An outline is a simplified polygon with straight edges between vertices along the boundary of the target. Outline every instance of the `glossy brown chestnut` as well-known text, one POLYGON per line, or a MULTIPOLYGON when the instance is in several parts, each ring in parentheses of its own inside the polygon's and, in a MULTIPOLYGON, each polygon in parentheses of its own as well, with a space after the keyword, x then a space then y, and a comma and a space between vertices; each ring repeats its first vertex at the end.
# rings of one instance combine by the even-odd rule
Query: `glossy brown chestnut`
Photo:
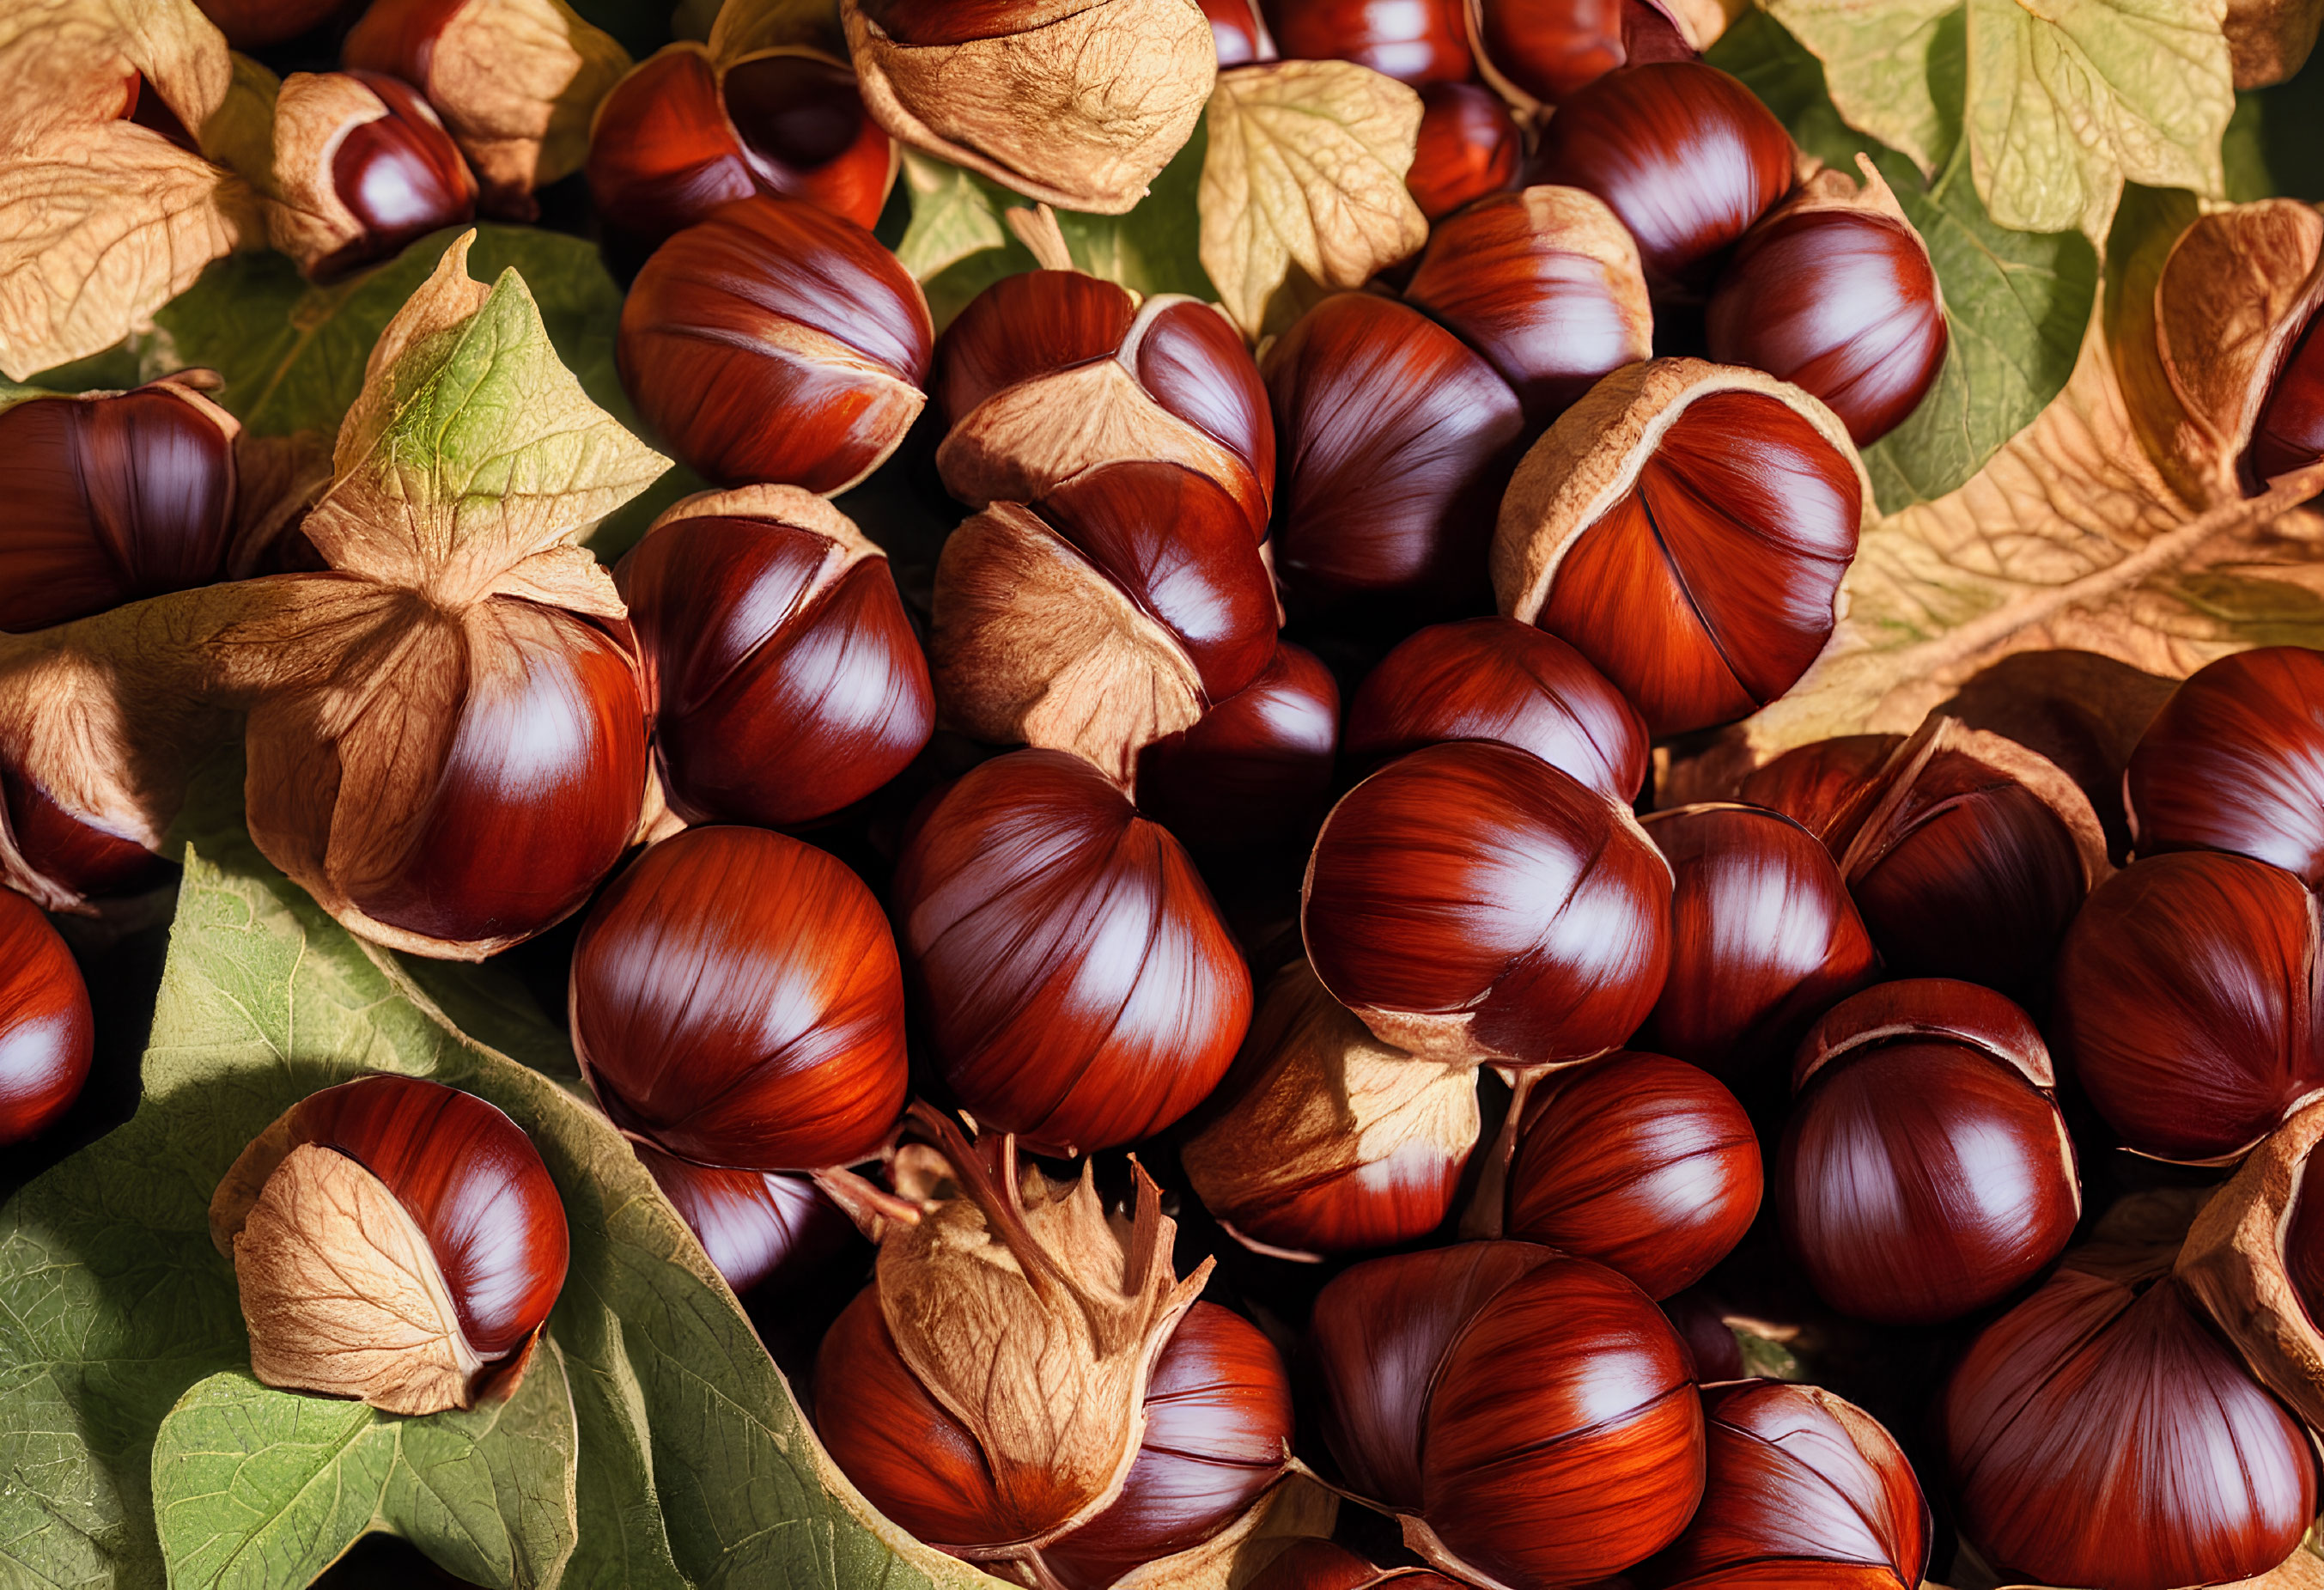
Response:
POLYGON ((215 23, 235 50, 246 51, 288 41, 321 25, 346 7, 348 0, 197 0, 199 9, 215 23))
POLYGON ((1805 828, 1779 813, 1741 805, 1702 804, 1651 814, 1645 830, 1668 861, 1674 877, 1670 974, 1637 1041, 1700 1065, 1738 1086, 1761 1077, 1828 1008, 1874 978, 1879 959, 1830 855, 1805 828))
POLYGON ((1289 642, 1278 642, 1274 657, 1244 689, 1213 705, 1192 728, 1148 745, 1139 755, 1136 783, 1139 808, 1196 852, 1218 854, 1307 845, 1327 806, 1338 740, 1339 691, 1332 673, 1314 653, 1289 642))
POLYGON ((1538 629, 1504 618, 1489 616, 1431 626, 1400 642, 1365 679, 1351 705, 1344 738, 1351 763, 1367 771, 1423 745, 1452 740, 1492 740, 1526 751, 1612 800, 1628 806, 1637 800, 1649 764, 1646 726, 1616 689, 1571 646, 1538 629))
POLYGON ((1934 1324, 1960 1317, 2006 1296, 2061 1253, 2081 1212, 2076 1153, 2055 1099, 2049 1052, 2031 1018, 2002 995, 1969 984, 1929 978, 1884 984, 1849 999, 1828 1013, 1803 1044, 1794 1073, 1795 1103, 1785 1126, 1772 1186, 1784 1239, 1821 1296, 1845 1313, 1886 1324, 1934 1324))
POLYGON ((382 72, 356 70, 327 74, 294 73, 283 82, 275 107, 275 195, 282 207, 270 215, 270 236, 296 259, 310 280, 327 283, 394 255, 420 237, 474 217, 479 190, 465 158, 432 106, 409 84, 382 72))
POLYGON ((1462 0, 1261 0, 1270 31, 1282 55, 1292 60, 1348 60, 1411 85, 1464 81, 1471 76, 1472 64, 1462 0))
POLYGON ((1702 1493, 1704 1423, 1685 1348, 1659 1310, 1633 1285, 1605 1267, 1526 1243, 1489 1242, 1374 1260, 1347 1271, 1324 1288, 1315 1304, 1309 1346, 1322 1378, 1324 1437, 1351 1489, 1403 1515, 1406 1542, 1447 1573, 1523 1590, 1599 1580, 1643 1559, 1677 1538, 1702 1493))
POLYGON ((827 503, 795 487, 758 487, 687 499, 663 513, 614 571, 636 631, 653 710, 656 761, 670 808, 687 820, 779 827, 817 821, 863 798, 898 774, 925 745, 934 726, 934 698, 924 657, 883 553, 827 503))
POLYGON ((27 868, 69 896, 82 900, 110 894, 133 892, 161 883, 170 875, 171 865, 136 842, 70 815, 34 779, 0 755, 0 831, 27 868))
POLYGON ((1485 199, 1436 226, 1404 297, 1486 358, 1519 397, 1530 429, 1544 429, 1609 371, 1652 356, 1653 317, 1637 245, 1603 201, 1575 188, 1532 187, 1485 199))
POLYGON ((1252 0, 1201 0, 1202 7, 1212 26, 1219 68, 1222 69, 1277 59, 1276 50, 1252 0))
POLYGON ((93 1014, 85 982, 67 947, 36 906, 16 892, 0 887, 0 1148, 27 1142, 53 1123, 78 1097, 91 1063, 94 1039, 93 1014))
POLYGON ((1278 457, 1274 565, 1290 613, 1370 635, 1393 635, 1437 619, 1488 610, 1485 559, 1492 511, 1508 480, 1524 424, 1517 396, 1487 362, 1410 307, 1382 297, 1345 293, 1323 300, 1271 344, 1261 365, 1273 406, 1278 457))
POLYGON ((1885 772, 1906 736, 1891 734, 1840 736, 1815 742, 1784 752, 1747 775, 1737 788, 1737 799, 1784 813, 1813 833, 1838 858, 1888 788, 1885 772))
POLYGON ((1540 1243, 1608 1266, 1659 1301, 1696 1282, 1742 1239, 1759 1206, 1762 1186, 1760 1153, 1749 1120, 1733 1095, 1711 1074, 1680 1061, 1651 1053, 1619 1052, 1538 1079, 1527 1098, 1508 1176, 1505 1235, 1540 1243))
POLYGON ((1475 0, 1471 6, 1471 24, 1477 47, 1497 73, 1534 100, 1554 105, 1628 61, 1624 42, 1625 0, 1475 0))
POLYGON ((1296 1540, 1248 1583, 1248 1590, 1459 1590, 1458 1583, 1426 1568, 1401 1567, 1382 1569, 1347 1548, 1327 1539, 1309 1538, 1296 1540))
POLYGON ((899 165, 897 145, 864 111, 853 72, 844 62, 807 48, 772 50, 722 65, 700 44, 684 41, 666 47, 622 78, 595 113, 586 171, 591 195, 610 239, 631 263, 640 263, 673 233, 706 217, 719 204, 761 192, 806 200, 868 229, 876 224, 899 165))
POLYGON ((741 1295, 764 1284, 806 1287, 828 1285, 835 1262, 862 1247, 860 1235, 848 1216, 807 1177, 702 1166, 638 1142, 632 1146, 733 1290, 741 1295))
POLYGON ((889 926, 870 892, 836 859, 798 840, 748 827, 689 829, 652 847, 607 888, 592 910, 575 950, 570 985, 571 1033, 583 1073, 614 1123, 672 1153, 706 1165, 760 1170, 813 1170, 867 1159, 890 1133, 902 1108, 906 1086, 903 990, 889 926))
POLYGON ((2200 847, 2234 852, 2292 871, 2313 887, 2324 881, 2324 652, 2283 645, 2236 653, 2209 664, 2184 680, 2148 726, 2128 764, 2124 787, 2140 855, 2200 847))
POLYGON ((2324 312, 2315 313, 2292 345, 2256 417, 2253 435, 2237 465, 2246 490, 2256 495, 2270 479, 2324 458, 2324 336, 2318 333, 2324 321, 2324 312))
POLYGON ((1795 150, 1782 125, 1739 81, 1717 69, 1696 61, 1657 61, 1611 71, 1563 100, 1546 128, 1533 166, 1533 180, 1587 190, 1603 199, 1635 236, 1648 283, 1657 294, 1687 300, 1703 295, 1728 252, 1793 186, 1795 150))
POLYGON ((1741 1379, 1747 1373, 1739 1340, 1726 1322, 1728 1311, 1725 1304, 1707 1288, 1697 1286, 1662 1300, 1660 1307, 1688 1349, 1694 1364, 1694 1377, 1700 1384, 1741 1379))
POLYGON ((1223 1077, 1250 1018, 1250 974, 1185 850, 1089 764, 1063 752, 1027 751, 997 757, 962 777, 929 810, 899 857, 891 901, 936 1074, 981 1124, 1018 1133, 1041 1152, 1091 1151, 1145 1138, 1185 1114, 1223 1077))
POLYGON ((1433 224, 1477 199, 1509 187, 1517 175, 1523 152, 1521 131, 1502 102, 1489 91, 1471 82, 1430 82, 1420 90, 1423 106, 1416 154, 1405 179, 1412 198, 1433 224))
POLYGON ((2264 1136, 2293 1105, 2324 1085, 2313 983, 2318 953, 2317 905, 2297 877, 2264 864, 2222 853, 2193 852, 2143 859, 2093 892, 2069 931, 2058 960, 2053 1027, 2061 1058, 2096 1107, 2132 1149, 2158 1158, 2199 1163, 2232 1161, 2264 1136))
POLYGON ((10 506, 0 530, 0 632, 40 630, 144 597, 210 583, 221 577, 233 529, 237 480, 234 446, 239 425, 192 386, 173 377, 120 394, 30 399, 0 411, 0 495, 10 506))
POLYGON ((730 202, 669 239, 646 263, 624 301, 616 353, 625 387, 645 421, 688 464, 715 482, 791 484, 827 495, 861 480, 892 451, 922 407, 935 332, 919 286, 867 230, 802 200, 760 195, 730 202))
POLYGON ((1703 1390, 1707 1472, 1702 1506, 1680 1539, 1628 1576, 1649 1590, 1675 1590, 1679 1587, 1780 1584, 1801 1590, 1920 1590, 1930 1551, 1932 1518, 1913 1468, 1888 1432, 1865 1411, 1816 1386, 1752 1379, 1703 1390))
POLYGON ((1416 750, 1360 783, 1328 816, 1311 856, 1303 896, 1302 931, 1318 978, 1385 1041, 1440 1060, 1534 1067, 1585 1059, 1616 1048, 1638 1025, 1660 992, 1670 957, 1671 872, 1625 809, 1527 753, 1489 742, 1465 740, 1416 750))

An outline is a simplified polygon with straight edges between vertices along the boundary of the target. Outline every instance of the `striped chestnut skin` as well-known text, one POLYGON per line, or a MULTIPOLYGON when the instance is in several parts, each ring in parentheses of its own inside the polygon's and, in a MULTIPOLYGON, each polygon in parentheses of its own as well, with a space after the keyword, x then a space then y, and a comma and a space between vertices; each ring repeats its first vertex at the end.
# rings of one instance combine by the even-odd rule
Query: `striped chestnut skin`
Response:
POLYGON ((1279 52, 1288 60, 1348 60, 1413 86, 1466 80, 1471 75, 1472 63, 1462 0, 1262 0, 1266 19, 1279 52))
POLYGON ((1522 1590, 1597 1581, 1644 1559, 1679 1536, 1703 1491, 1704 1420, 1686 1349, 1660 1310, 1636 1287, 1606 1267, 1526 1242, 1486 1242, 1370 1261, 1337 1276, 1317 1298, 1308 1345, 1324 1392, 1321 1426, 1349 1489, 1406 1517, 1406 1537, 1435 1567, 1522 1590))
POLYGON ((2324 1321, 2324 1157, 2310 1153, 2299 1173, 2297 1192, 2282 1230, 2281 1245, 2285 1271, 2302 1308, 2312 1326, 2324 1321))
POLYGON ((1328 803, 1339 737, 1339 691, 1332 672, 1314 653, 1292 642, 1278 642, 1274 657, 1247 686, 1213 707, 1191 728, 1145 747, 1137 763, 1138 807, 1200 854, 1245 852, 1309 841, 1328 803))
POLYGON ((85 982, 67 947, 38 908, 20 893, 0 887, 0 1148, 30 1141, 53 1123, 78 1098, 91 1063, 94 1039, 93 1014, 85 982))
POLYGON ((1489 610, 1486 555, 1494 509, 1514 464, 1524 422, 1517 396, 1490 365, 1452 335, 1406 305, 1378 296, 1350 293, 1326 298, 1271 344, 1260 366, 1272 401, 1279 456, 1273 560, 1291 614, 1370 634, 1397 634, 1433 620, 1489 610))
POLYGON ((2108 1124, 2137 1152, 2188 1163, 2222 1162, 2239 1157, 2273 1128, 2292 1105, 2324 1085, 2324 1056, 2318 1053, 2313 974, 2318 951, 2317 901, 2296 876, 2262 863, 2223 853, 2192 851, 2140 860, 2094 891, 2067 934, 2057 965, 2052 1029, 2061 1059, 2108 1124))
POLYGON ((783 827, 824 819, 889 782, 916 756, 934 729, 935 704, 927 663, 884 556, 829 505, 805 494, 774 489, 676 507, 616 567, 614 578, 636 631, 652 704, 655 757, 671 809, 688 820, 783 827))
POLYGON ((389 114, 349 127, 339 139, 330 163, 336 193, 363 228, 359 236, 305 268, 310 280, 327 284, 369 264, 392 258, 420 237, 474 217, 479 189, 467 162, 433 108, 414 88, 385 73, 356 69, 348 73, 374 94, 389 114))
POLYGON ((760 194, 724 204, 662 245, 641 270, 623 304, 616 352, 624 387, 649 427, 687 464, 717 483, 778 482, 828 495, 857 483, 891 453, 921 409, 934 344, 934 328, 919 286, 868 230, 806 201, 760 194))
POLYGON ((1315 843, 1303 894, 1302 929, 1317 977, 1384 1040, 1439 1060, 1542 1066, 1588 1058, 1620 1045, 1654 1005, 1670 962, 1671 872, 1625 809, 1527 753, 1490 742, 1458 741, 1416 750, 1363 781, 1334 807, 1315 843))
POLYGON ((2314 314, 2275 374, 2255 421, 2253 434, 2237 465, 2246 492, 2257 495, 2272 478, 2324 459, 2324 336, 2318 333, 2324 323, 2324 312, 2314 314))
POLYGON ((1426 1568, 1399 1567, 1382 1569, 1347 1548, 1327 1539, 1307 1537, 1295 1541, 1248 1583, 1246 1590, 1460 1590, 1458 1583, 1426 1568))
POLYGON ((927 812, 899 857, 890 901, 936 1075, 984 1128, 1016 1132, 1036 1151, 1065 1154, 1113 1147, 1151 1135, 1193 1109, 1222 1079, 1248 1026, 1253 1000, 1250 973, 1185 849, 1086 762, 1064 752, 1025 750, 989 760, 957 781, 927 812))
POLYGON ((2207 665, 2182 682, 2145 730, 2128 763, 2124 787, 2141 856, 2178 850, 2211 849, 2236 853, 2284 868, 2314 887, 2324 881, 2324 652, 2281 645, 2236 653, 2207 665))
POLYGON ((1731 247, 1793 187, 1795 150, 1782 125, 1739 80, 1698 61, 1655 61, 1609 72, 1563 100, 1545 128, 1532 169, 1532 180, 1582 188, 1603 199, 1635 236, 1649 284, 1660 297, 1700 300, 1731 247))
POLYGON ((733 1291, 739 1295, 768 1283, 800 1287, 826 1285, 834 1262, 863 1245, 850 1218, 808 1177, 702 1166, 638 1142, 632 1148, 733 1291))
POLYGON ((1535 100, 1554 105, 1628 61, 1624 42, 1624 0, 1567 0, 1548 5, 1526 0, 1479 0, 1473 8, 1476 45, 1499 74, 1535 100))
POLYGON ((92 825, 65 811, 42 785, 0 753, 0 814, 19 855, 31 870, 67 892, 86 898, 134 892, 158 884, 170 875, 172 864, 155 855, 136 842, 92 825))
POLYGON ((1705 1387, 1706 1475, 1702 1503, 1680 1539, 1627 1576, 1645 1590, 1776 1584, 1811 1590, 1920 1590, 1931 1549, 1932 1519, 1916 1475, 1892 1436, 1868 1414, 1819 1387, 1761 1380, 1705 1387))
POLYGON ((2296 1549, 2317 1509, 2316 1464, 2306 1432, 2255 1380, 2170 1274, 2108 1275, 2081 1271, 2070 1255, 2066 1267, 1973 1340, 1953 1371, 1939 1408, 1955 1521, 2006 1580, 2133 1590, 2226 1584, 2268 1573, 2296 1549))
POLYGON ((669 45, 622 77, 595 112, 586 170, 591 194, 614 254, 640 264, 662 241, 725 202, 761 192, 805 200, 868 229, 876 225, 900 162, 895 143, 865 112, 851 68, 809 48, 765 51, 722 66, 702 44, 682 42, 669 45))
POLYGON ((617 1125, 673 1154, 709 1166, 757 1170, 811 1170, 856 1162, 876 1152, 900 1114, 906 1091, 903 989, 893 939, 877 901, 855 875, 827 854, 785 836, 735 826, 689 829, 655 846, 610 884, 592 909, 575 951, 570 984, 571 1026, 577 1060, 599 1102, 617 1125))
POLYGON ((1277 59, 1275 47, 1257 13, 1255 0, 1200 0, 1212 26, 1218 64, 1222 69, 1277 59))
MULTIPOLYGON (((1233 1521, 1282 1473, 1294 1423, 1289 1379, 1278 1354, 1258 1328, 1218 1305, 1196 1301, 1158 1351, 1147 1387, 1144 1437, 1115 1500, 1084 1523, 1037 1550, 1055 1580, 1071 1590, 1100 1590, 1138 1565, 1201 1544, 1233 1521)), ((864 1290, 825 1336, 814 1375, 816 1428, 844 1473, 885 1515, 923 1540, 956 1553, 1008 1545, 1048 1532, 1052 1521, 1021 1514, 998 1492, 972 1433, 922 1387, 902 1358, 881 1316, 877 1288, 864 1290)))
POLYGON ((1425 744, 1455 740, 1490 740, 1525 750, 1612 800, 1627 805, 1636 801, 1648 769, 1649 745, 1644 724, 1617 689, 1571 646, 1541 630, 1501 616, 1488 616, 1429 626, 1405 639, 1367 675, 1350 706, 1345 733, 1346 753, 1352 765, 1370 769, 1425 744))
POLYGON ((1810 830, 1837 856, 1842 855, 1886 787, 1881 773, 1905 737, 1894 734, 1837 736, 1786 751, 1749 773, 1737 788, 1738 800, 1782 812, 1810 830))
POLYGON ((1771 1187, 1784 1240, 1820 1295, 1844 1313, 1886 1324, 1924 1325, 1953 1320, 2006 1297, 2059 1256, 2081 1214, 2077 1155, 2054 1097, 2050 1055, 2031 1017, 1999 994, 1966 983, 1924 978, 1883 984, 1842 1003, 1823 1018, 1803 1045, 1795 1072, 1795 1102, 1785 1124, 1771 1187))
POLYGON ((1757 1143, 1748 1118, 1732 1094, 1708 1072, 1663 1055, 1625 1051, 1540 1077, 1526 1100, 1508 1177, 1506 1236, 1541 1243, 1607 1266, 1659 1301, 1696 1282, 1739 1242, 1759 1207, 1763 1178, 1757 1143))
POLYGON ((1518 175, 1523 153, 1522 132, 1504 104, 1490 91, 1469 82, 1432 82, 1420 89, 1423 109, 1415 157, 1405 179, 1409 194, 1432 223, 1438 222, 1477 199, 1509 187, 1518 175))

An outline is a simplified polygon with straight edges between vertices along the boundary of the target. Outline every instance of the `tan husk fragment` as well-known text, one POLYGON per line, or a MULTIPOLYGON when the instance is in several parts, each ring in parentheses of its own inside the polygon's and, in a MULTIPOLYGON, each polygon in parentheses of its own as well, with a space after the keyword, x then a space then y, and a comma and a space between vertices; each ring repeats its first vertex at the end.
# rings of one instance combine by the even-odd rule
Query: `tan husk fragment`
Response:
POLYGON ((2254 1151, 2196 1218, 2178 1258, 2177 1273, 2238 1349, 2256 1376, 2276 1392, 2312 1428, 2324 1428, 2324 1335, 2310 1317, 2288 1276, 2283 1244, 2309 1159, 2324 1137, 2324 1100, 2312 1100, 2295 1111, 2254 1151))
POLYGON ((865 106, 894 138, 1036 199, 1081 211, 1119 215, 1130 209, 1191 135, 1217 79, 1215 48, 1208 20, 1194 0, 1107 0, 1031 9, 1020 32, 954 44, 917 46, 898 42, 847 0, 841 15, 865 106))
POLYGON ((1329 1538, 1338 1517, 1339 1495, 1302 1470, 1295 1468, 1257 1499, 1249 1509, 1209 1539, 1180 1552, 1143 1564, 1113 1582, 1109 1590, 1240 1590, 1299 1539, 1329 1538))
POLYGON ((340 196, 332 163, 347 134, 357 126, 389 116, 389 108, 367 85, 350 74, 298 72, 284 79, 277 97, 271 191, 264 203, 268 238, 275 249, 290 256, 304 271, 362 237, 364 227, 340 196))
POLYGON ((892 1230, 882 1240, 874 1273, 881 1309, 900 1354, 924 1389, 969 1429, 1012 1514, 1054 1521, 1037 1539, 994 1547, 993 1556, 1014 1556, 1070 1530, 1115 1501, 1143 1437, 1145 1391, 1154 1359, 1205 1282, 1214 1262, 1207 1259, 1182 1281, 1172 1271, 1176 1224, 1160 1214, 1158 1189, 1135 1163, 1135 1206, 1130 1219, 1109 1218, 1086 1161, 1077 1182, 1056 1185, 1016 1160, 1012 1140, 985 1141, 972 1149, 950 1131, 945 1151, 962 1196, 931 1203, 918 1224, 892 1230))

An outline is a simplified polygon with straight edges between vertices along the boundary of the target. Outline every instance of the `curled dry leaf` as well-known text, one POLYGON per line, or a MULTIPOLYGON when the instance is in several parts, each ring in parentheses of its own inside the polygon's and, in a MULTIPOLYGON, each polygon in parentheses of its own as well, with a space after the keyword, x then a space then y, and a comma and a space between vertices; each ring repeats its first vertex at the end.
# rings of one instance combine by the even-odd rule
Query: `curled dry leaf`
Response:
POLYGON ((1364 67, 1343 61, 1277 61, 1243 67, 1221 74, 1208 110, 1208 140, 1200 188, 1201 258, 1230 316, 1252 339, 1296 316, 1296 293, 1283 292, 1295 264, 1313 288, 1354 289, 1427 242, 1428 224, 1404 184, 1415 154, 1422 106, 1414 89, 1364 67))

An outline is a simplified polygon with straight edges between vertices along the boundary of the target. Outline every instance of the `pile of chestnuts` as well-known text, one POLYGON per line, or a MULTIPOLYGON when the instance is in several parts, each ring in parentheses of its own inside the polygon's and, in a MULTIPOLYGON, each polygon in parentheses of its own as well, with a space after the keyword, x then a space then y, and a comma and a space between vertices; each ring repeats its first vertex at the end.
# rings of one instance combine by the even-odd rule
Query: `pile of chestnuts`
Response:
MULTIPOLYGON (((339 791, 333 866, 373 815, 401 846, 346 881, 344 921, 407 951, 504 959, 558 1002, 588 1104, 636 1157, 758 1327, 844 1484, 910 1536, 1030 1590, 1496 1590, 2002 1584, 2135 1590, 2270 1582, 2316 1522, 2324 1398, 2324 651, 2246 650, 2193 672, 2098 773, 1941 707, 1908 733, 1841 735, 1674 780, 1671 767, 1801 684, 1833 637, 1874 495, 1862 451, 1913 418, 1954 350, 1931 253, 1876 167, 1823 168, 1743 83, 1702 60, 1700 7, 1629 0, 1099 0, 1083 7, 844 0, 822 24, 734 22, 631 66, 576 43, 585 107, 547 95, 520 161, 460 84, 489 5, 202 0, 238 43, 304 51, 276 97, 264 234, 314 283, 342 282, 474 217, 581 214, 626 295, 607 336, 640 432, 699 478, 604 569, 602 611, 501 597, 512 663, 464 683, 460 726, 408 810, 339 791), (1330 59, 1410 86, 1426 245, 1361 288, 1316 291, 1256 347, 1218 305, 1077 269, 1058 206, 1118 210, 1185 143, 1213 72, 1330 59), (893 245, 908 147, 1026 194, 1008 224, 1036 262, 939 313, 893 245), (1065 95, 1100 25, 1136 24, 1142 53, 1065 95)), ((436 1080, 350 1073, 241 1145, 208 1206, 263 1382, 419 1419, 503 1396, 544 1336, 572 1263, 561 1165, 491 1102, 436 1080)), ((0 649, 229 582, 336 572, 337 544, 193 370, 122 392, 0 393, 0 649)), ((164 829, 89 800, 52 744, 0 718, 0 1151, 100 1129, 80 1095, 107 1021, 80 970, 172 884, 164 829)), ((2282 337, 2239 468, 2246 490, 2324 456, 2324 289, 2282 337)))

